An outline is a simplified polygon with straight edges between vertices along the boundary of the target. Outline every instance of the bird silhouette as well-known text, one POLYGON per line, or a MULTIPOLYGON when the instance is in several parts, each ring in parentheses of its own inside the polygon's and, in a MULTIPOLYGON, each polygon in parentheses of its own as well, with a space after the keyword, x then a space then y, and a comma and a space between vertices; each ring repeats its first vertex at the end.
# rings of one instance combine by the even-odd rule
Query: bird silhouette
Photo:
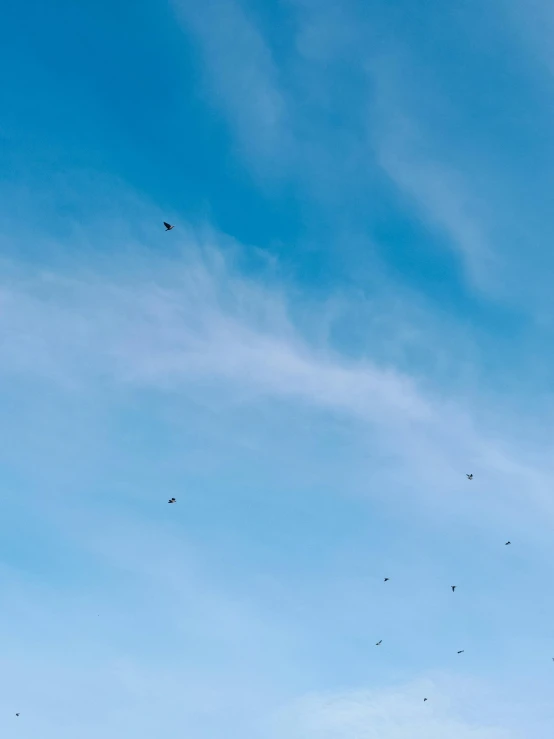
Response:
POLYGON ((377 642, 376 645, 377 646, 379 646, 382 642, 382 640, 381 640, 377 642))
POLYGON ((424 698, 424 702, 425 702, 429 699, 426 698, 424 698))
POLYGON ((505 546, 510 545, 511 545, 511 541, 507 541, 505 544, 505 546))
POLYGON ((384 582, 390 581, 388 580, 391 578, 386 577, 384 578, 384 582))
POLYGON ((166 227, 165 230, 168 231, 172 230, 174 227, 174 225, 172 225, 166 222, 163 222, 165 227, 166 227))
POLYGON ((468 474, 466 473, 467 478, 470 480, 474 479, 473 478, 473 474, 468 474))
POLYGON ((176 502, 176 499, 174 497, 168 500, 169 505, 170 504, 172 504, 176 502))
POLYGON ((460 654, 464 652, 466 650, 461 650, 456 653, 459 654, 460 654))
POLYGON ((452 587, 451 585, 452 592, 455 592, 457 586, 453 585, 452 587))
POLYGON ((15 714, 17 718, 18 717, 21 715, 18 713, 15 714))

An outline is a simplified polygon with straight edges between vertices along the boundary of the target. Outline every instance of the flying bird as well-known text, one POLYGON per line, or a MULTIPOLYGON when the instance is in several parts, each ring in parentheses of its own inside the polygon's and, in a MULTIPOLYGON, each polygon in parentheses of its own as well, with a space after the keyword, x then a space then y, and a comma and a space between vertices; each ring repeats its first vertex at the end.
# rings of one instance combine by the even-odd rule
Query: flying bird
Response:
POLYGON ((168 500, 169 505, 170 504, 172 504, 176 502, 176 499, 174 497, 168 500))
POLYGON ((390 581, 388 580, 391 578, 386 577, 384 578, 384 582, 390 581))
POLYGON ((18 713, 15 714, 17 718, 18 717, 21 715, 18 713))
POLYGON ((510 545, 511 543, 511 541, 507 541, 505 544, 505 546, 510 545))
POLYGON ((453 585, 452 587, 451 585, 452 592, 455 592, 457 586, 453 585))
POLYGON ((429 699, 426 698, 424 698, 424 702, 425 702, 429 699))
POLYGON ((473 474, 468 474, 466 473, 467 478, 470 480, 474 479, 473 478, 473 474))
POLYGON ((377 645, 375 646, 379 646, 382 642, 382 640, 381 640, 375 644, 377 645))
POLYGON ((466 650, 461 650, 456 653, 459 654, 460 654, 464 652, 466 650))
POLYGON ((168 231, 172 230, 174 227, 174 225, 172 225, 166 222, 163 222, 165 227, 166 227, 165 230, 168 231))

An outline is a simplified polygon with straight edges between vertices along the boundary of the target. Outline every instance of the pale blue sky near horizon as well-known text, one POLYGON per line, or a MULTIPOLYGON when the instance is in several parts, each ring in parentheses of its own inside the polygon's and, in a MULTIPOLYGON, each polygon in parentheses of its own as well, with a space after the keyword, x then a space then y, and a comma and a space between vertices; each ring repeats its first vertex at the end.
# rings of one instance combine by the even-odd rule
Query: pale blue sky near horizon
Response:
POLYGON ((549 586, 554 558, 552 472, 554 297, 553 291, 554 79, 554 10, 543 0, 419 4, 378 0, 169 0, 30 3, 5 6, 0 34, 0 265, 0 467, 3 485, 0 531, 1 634, 0 735, 9 739, 181 736, 201 739, 547 739, 554 719, 554 597, 549 586))

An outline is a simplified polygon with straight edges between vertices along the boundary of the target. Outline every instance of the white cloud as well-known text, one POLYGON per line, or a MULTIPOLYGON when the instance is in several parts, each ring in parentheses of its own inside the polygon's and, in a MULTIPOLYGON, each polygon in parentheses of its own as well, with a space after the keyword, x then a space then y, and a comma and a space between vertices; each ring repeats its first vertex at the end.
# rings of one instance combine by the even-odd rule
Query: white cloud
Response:
POLYGON ((467 185, 458 173, 428 156, 417 154, 417 147, 410 146, 410 137, 401 134, 388 124, 386 132, 379 137, 378 160, 388 175, 415 203, 419 211, 428 222, 446 237, 446 241, 457 251, 462 258, 470 281, 478 287, 490 286, 490 277, 494 264, 490 241, 479 215, 479 207, 467 185))
POLYGON ((489 407, 479 412, 473 398, 450 400, 431 391, 421 379, 370 359, 348 359, 320 339, 316 342, 300 332, 294 321, 292 305, 273 277, 263 284, 240 276, 216 246, 200 247, 189 234, 184 258, 173 261, 150 257, 138 244, 132 260, 113 257, 108 266, 98 264, 65 277, 62 271, 34 272, 20 266, 4 264, 4 284, 0 284, 0 337, 3 359, 0 372, 15 379, 41 378, 67 389, 103 387, 108 383, 133 389, 159 388, 179 397, 227 406, 250 407, 259 400, 290 403, 354 423, 389 464, 378 470, 402 490, 417 480, 421 495, 442 496, 440 478, 461 476, 468 465, 483 480, 495 481, 495 489, 484 500, 465 490, 465 501, 472 500, 479 507, 492 506, 500 516, 511 515, 511 506, 517 506, 517 488, 525 484, 535 505, 552 513, 548 493, 549 449, 528 458, 526 441, 489 407))
MULTIPOLYGON (((513 2, 505 0, 498 0, 495 4, 497 17, 499 12, 508 23, 511 31, 527 54, 547 70, 548 74, 554 74, 554 58, 550 41, 554 27, 554 12, 551 4, 542 0, 525 0, 525 2, 513 2)), ((534 83, 541 82, 539 76, 534 83)))
MULTIPOLYGON (((233 273, 221 260, 221 253, 211 250, 175 265, 158 261, 152 273, 149 268, 129 282, 123 275, 130 265, 122 264, 117 275, 90 274, 69 279, 52 273, 12 279, 0 289, 0 330, 5 356, 1 372, 24 372, 77 381, 80 373, 107 372, 116 380, 139 385, 169 385, 178 392, 184 380, 208 379, 238 383, 257 393, 301 399, 317 406, 367 420, 392 416, 408 421, 424 420, 433 412, 410 378, 390 368, 381 368, 369 361, 347 362, 326 347, 313 347, 299 335, 286 315, 286 303, 279 291, 265 290, 233 273)), ((189 242, 186 250, 193 255, 195 247, 189 242)))
POLYGON ((214 102, 220 107, 230 122, 238 139, 243 154, 255 164, 260 161, 269 162, 277 169, 287 142, 286 123, 286 103, 279 87, 278 72, 272 58, 271 51, 258 28, 236 0, 208 0, 200 3, 189 0, 175 0, 176 11, 187 28, 191 29, 200 43, 209 79, 209 84, 214 102))
POLYGON ((428 17, 422 19, 422 27, 428 26, 431 39, 428 55, 408 33, 393 37, 389 30, 379 52, 368 56, 365 63, 373 94, 367 104, 370 135, 376 161, 435 238, 436 249, 447 247, 459 257, 468 285, 505 303, 518 304, 525 312, 550 303, 551 294, 536 263, 546 264, 550 259, 551 211, 545 197, 552 167, 549 141, 552 119, 547 101, 551 86, 529 63, 528 54, 522 52, 526 43, 539 57, 550 39, 547 30, 552 22, 552 12, 540 0, 527 4, 498 1, 484 11, 475 3, 468 3, 460 14, 428 17), (452 54, 445 66, 440 63, 446 37, 451 40, 452 54), (517 22, 517 32, 510 28, 509 16, 517 22), (479 31, 475 31, 476 12, 479 17, 479 31))
MULTIPOLYGON (((313 321, 298 320, 306 306, 270 271, 247 278, 240 270, 241 252, 215 234, 198 236, 181 226, 172 243, 181 238, 182 255, 166 258, 148 249, 122 227, 113 238, 126 247, 104 259, 88 247, 98 236, 106 249, 114 229, 106 221, 97 229, 87 224, 88 245, 70 235, 71 257, 58 245, 55 266, 37 268, 16 259, 3 262, 0 283, 1 398, 15 405, 14 421, 1 428, 2 457, 13 463, 13 437, 19 437, 21 467, 32 457, 41 493, 49 481, 48 462, 29 451, 37 434, 49 444, 56 440, 58 429, 34 398, 52 395, 53 408, 68 395, 62 416, 72 402, 137 403, 154 390, 157 403, 164 394, 179 416, 194 403, 204 409, 217 408, 211 422, 225 437, 207 464, 211 478, 220 449, 233 452, 252 408, 259 414, 251 432, 262 460, 264 493, 271 484, 268 468, 297 453, 290 477, 298 491, 306 466, 306 448, 298 428, 309 417, 308 435, 317 435, 321 420, 349 427, 352 456, 333 448, 325 459, 320 454, 310 461, 322 479, 331 477, 340 494, 364 491, 370 478, 372 498, 381 495, 394 507, 416 499, 421 516, 467 514, 474 525, 483 510, 495 513, 482 522, 487 531, 510 519, 510 537, 527 527, 528 541, 550 535, 550 455, 543 447, 530 451, 501 414, 485 427, 475 407, 463 397, 449 399, 445 390, 377 359, 370 335, 362 360, 346 357, 319 334, 301 328, 317 322, 325 305, 309 305, 313 321), (267 445, 260 419, 282 412, 285 417, 274 446, 267 445), (30 414, 12 401, 27 395, 38 379, 30 414), (464 478, 469 461, 477 481, 470 487, 464 478), (540 534, 536 530, 537 508, 546 514, 540 534)), ((159 628, 165 627, 167 612, 184 651, 197 637, 203 645, 215 644, 220 651, 218 695, 232 682, 234 711, 256 720, 311 684, 307 655, 298 655, 293 647, 315 631, 308 619, 298 624, 294 587, 272 599, 258 593, 253 605, 235 597, 232 586, 211 583, 210 575, 189 569, 186 563, 210 557, 174 544, 166 527, 158 537, 151 522, 135 530, 104 509, 95 520, 95 493, 78 495, 83 515, 68 516, 68 504, 53 507, 50 489, 40 512, 42 529, 48 523, 77 534, 79 548, 105 555, 112 570, 130 571, 145 592, 132 606, 154 612, 159 628), (262 670, 267 681, 260 691, 255 717, 248 708, 254 682, 259 687, 262 670), (273 619, 267 604, 280 601, 279 617, 273 619), (237 662, 245 667, 237 681, 237 662), (301 673, 300 686, 289 685, 301 673)), ((410 695, 400 705, 386 692, 330 697, 330 709, 318 695, 287 714, 271 730, 276 738, 297 736, 365 738, 369 725, 394 739, 412 722, 424 737, 445 734, 464 739, 471 727, 481 739, 504 736, 448 712, 440 713, 436 694, 430 711, 419 718, 420 702, 410 695)), ((122 718, 114 704, 100 729, 117 726, 135 711, 150 731, 149 717, 137 707, 148 689, 147 666, 139 664, 130 669, 111 668, 80 684, 93 692, 95 684, 111 684, 125 706, 122 718)), ((178 717, 194 723, 197 736, 210 735, 194 706, 208 704, 213 678, 203 674, 202 691, 187 687, 194 679, 164 666, 154 673, 193 696, 178 717)), ((52 467, 77 465, 80 490, 83 486, 83 459, 90 451, 90 439, 75 440, 66 429, 52 467)), ((359 594, 347 594, 341 574, 342 591, 327 580, 321 590, 341 593, 331 611, 353 605, 335 618, 347 625, 359 594)), ((120 470, 141 484, 141 459, 130 453, 120 470)), ((233 708, 221 697, 217 699, 219 727, 212 726, 211 736, 225 736, 222 715, 233 708)), ((156 482, 165 440, 157 440, 153 476, 156 482)), ((172 706, 166 695, 152 691, 161 712, 172 706)), ((127 499, 137 503, 153 494, 134 490, 127 499)), ((111 484, 109 462, 102 468, 102 486, 111 484)), ((173 450, 172 465, 184 450, 183 436, 173 450)), ((78 417, 76 425, 93 436, 88 420, 78 417)), ((334 626, 328 621, 317 636, 328 638, 334 626)), ((59 713, 60 700, 54 693, 40 707, 53 703, 59 713)), ((124 456, 119 428, 114 456, 124 456)), ((60 682, 66 682, 70 667, 61 667, 60 682)), ((48 243, 33 240, 46 256, 48 243)), ((114 485, 120 492, 125 483, 118 479, 114 485)), ((355 622, 355 638, 364 628, 355 622)), ((50 654, 38 661, 47 664, 50 654)))
POLYGON ((494 266, 494 257, 487 228, 482 199, 478 195, 476 186, 470 187, 463 170, 458 165, 457 148, 451 157, 442 144, 450 111, 448 103, 441 99, 439 92, 432 93, 432 82, 406 53, 399 53, 394 63, 388 58, 374 59, 366 65, 374 87, 371 117, 371 131, 377 162, 396 185, 415 205, 419 213, 461 258, 470 281, 479 288, 489 287, 494 266), (424 91, 414 99, 414 92, 406 88, 401 70, 407 68, 418 78, 419 86, 424 91))
POLYGON ((276 721, 270 736, 274 739, 405 739, 476 739, 513 739, 520 735, 507 728, 489 726, 482 720, 476 719, 469 721, 459 717, 440 690, 432 681, 427 680, 396 689, 386 689, 366 691, 355 691, 336 694, 313 694, 285 709, 276 721), (430 699, 424 704, 423 697, 430 699))

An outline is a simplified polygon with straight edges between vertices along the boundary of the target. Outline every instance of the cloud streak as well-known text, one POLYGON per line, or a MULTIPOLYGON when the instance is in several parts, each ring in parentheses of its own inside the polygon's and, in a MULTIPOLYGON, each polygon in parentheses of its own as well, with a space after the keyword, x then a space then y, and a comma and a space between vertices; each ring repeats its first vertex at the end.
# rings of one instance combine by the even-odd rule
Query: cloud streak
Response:
POLYGON ((517 435, 499 433, 503 420, 489 418, 488 431, 478 431, 470 408, 429 392, 419 378, 370 359, 347 359, 328 343, 309 339, 294 325, 292 306, 274 276, 263 286, 238 274, 215 243, 202 247, 188 236, 182 259, 154 261, 146 253, 132 264, 125 259, 112 260, 107 274, 101 266, 68 277, 50 270, 32 274, 20 266, 4 270, 11 278, 0 286, 0 338, 5 359, 0 370, 7 377, 39 377, 67 389, 84 389, 99 382, 137 389, 156 388, 189 400, 200 395, 248 407, 264 399, 274 402, 300 403, 306 408, 355 423, 375 437, 378 446, 409 466, 403 478, 412 474, 432 492, 442 474, 459 475, 471 460, 472 471, 480 476, 487 475, 506 486, 501 498, 524 481, 529 486, 536 505, 552 513, 547 494, 547 450, 538 470, 533 468, 517 435))
POLYGON ((328 695, 316 694, 308 696, 291 707, 284 710, 278 720, 279 727, 270 735, 276 739, 287 736, 291 739, 371 739, 402 739, 408 735, 414 739, 441 739, 446 736, 450 739, 514 739, 522 735, 507 727, 492 726, 484 727, 479 722, 469 721, 457 716, 448 699, 430 679, 415 684, 389 689, 370 691, 356 691, 328 695), (424 704, 423 697, 429 697, 430 701, 424 704))
POLYGON ((278 70, 273 60, 271 51, 253 20, 236 1, 209 0, 201 4, 180 0, 174 0, 175 9, 186 29, 192 31, 201 48, 209 80, 209 86, 214 104, 221 109, 230 122, 237 138, 243 155, 257 167, 261 161, 278 169, 287 144, 287 108, 285 98, 280 88, 278 70))

